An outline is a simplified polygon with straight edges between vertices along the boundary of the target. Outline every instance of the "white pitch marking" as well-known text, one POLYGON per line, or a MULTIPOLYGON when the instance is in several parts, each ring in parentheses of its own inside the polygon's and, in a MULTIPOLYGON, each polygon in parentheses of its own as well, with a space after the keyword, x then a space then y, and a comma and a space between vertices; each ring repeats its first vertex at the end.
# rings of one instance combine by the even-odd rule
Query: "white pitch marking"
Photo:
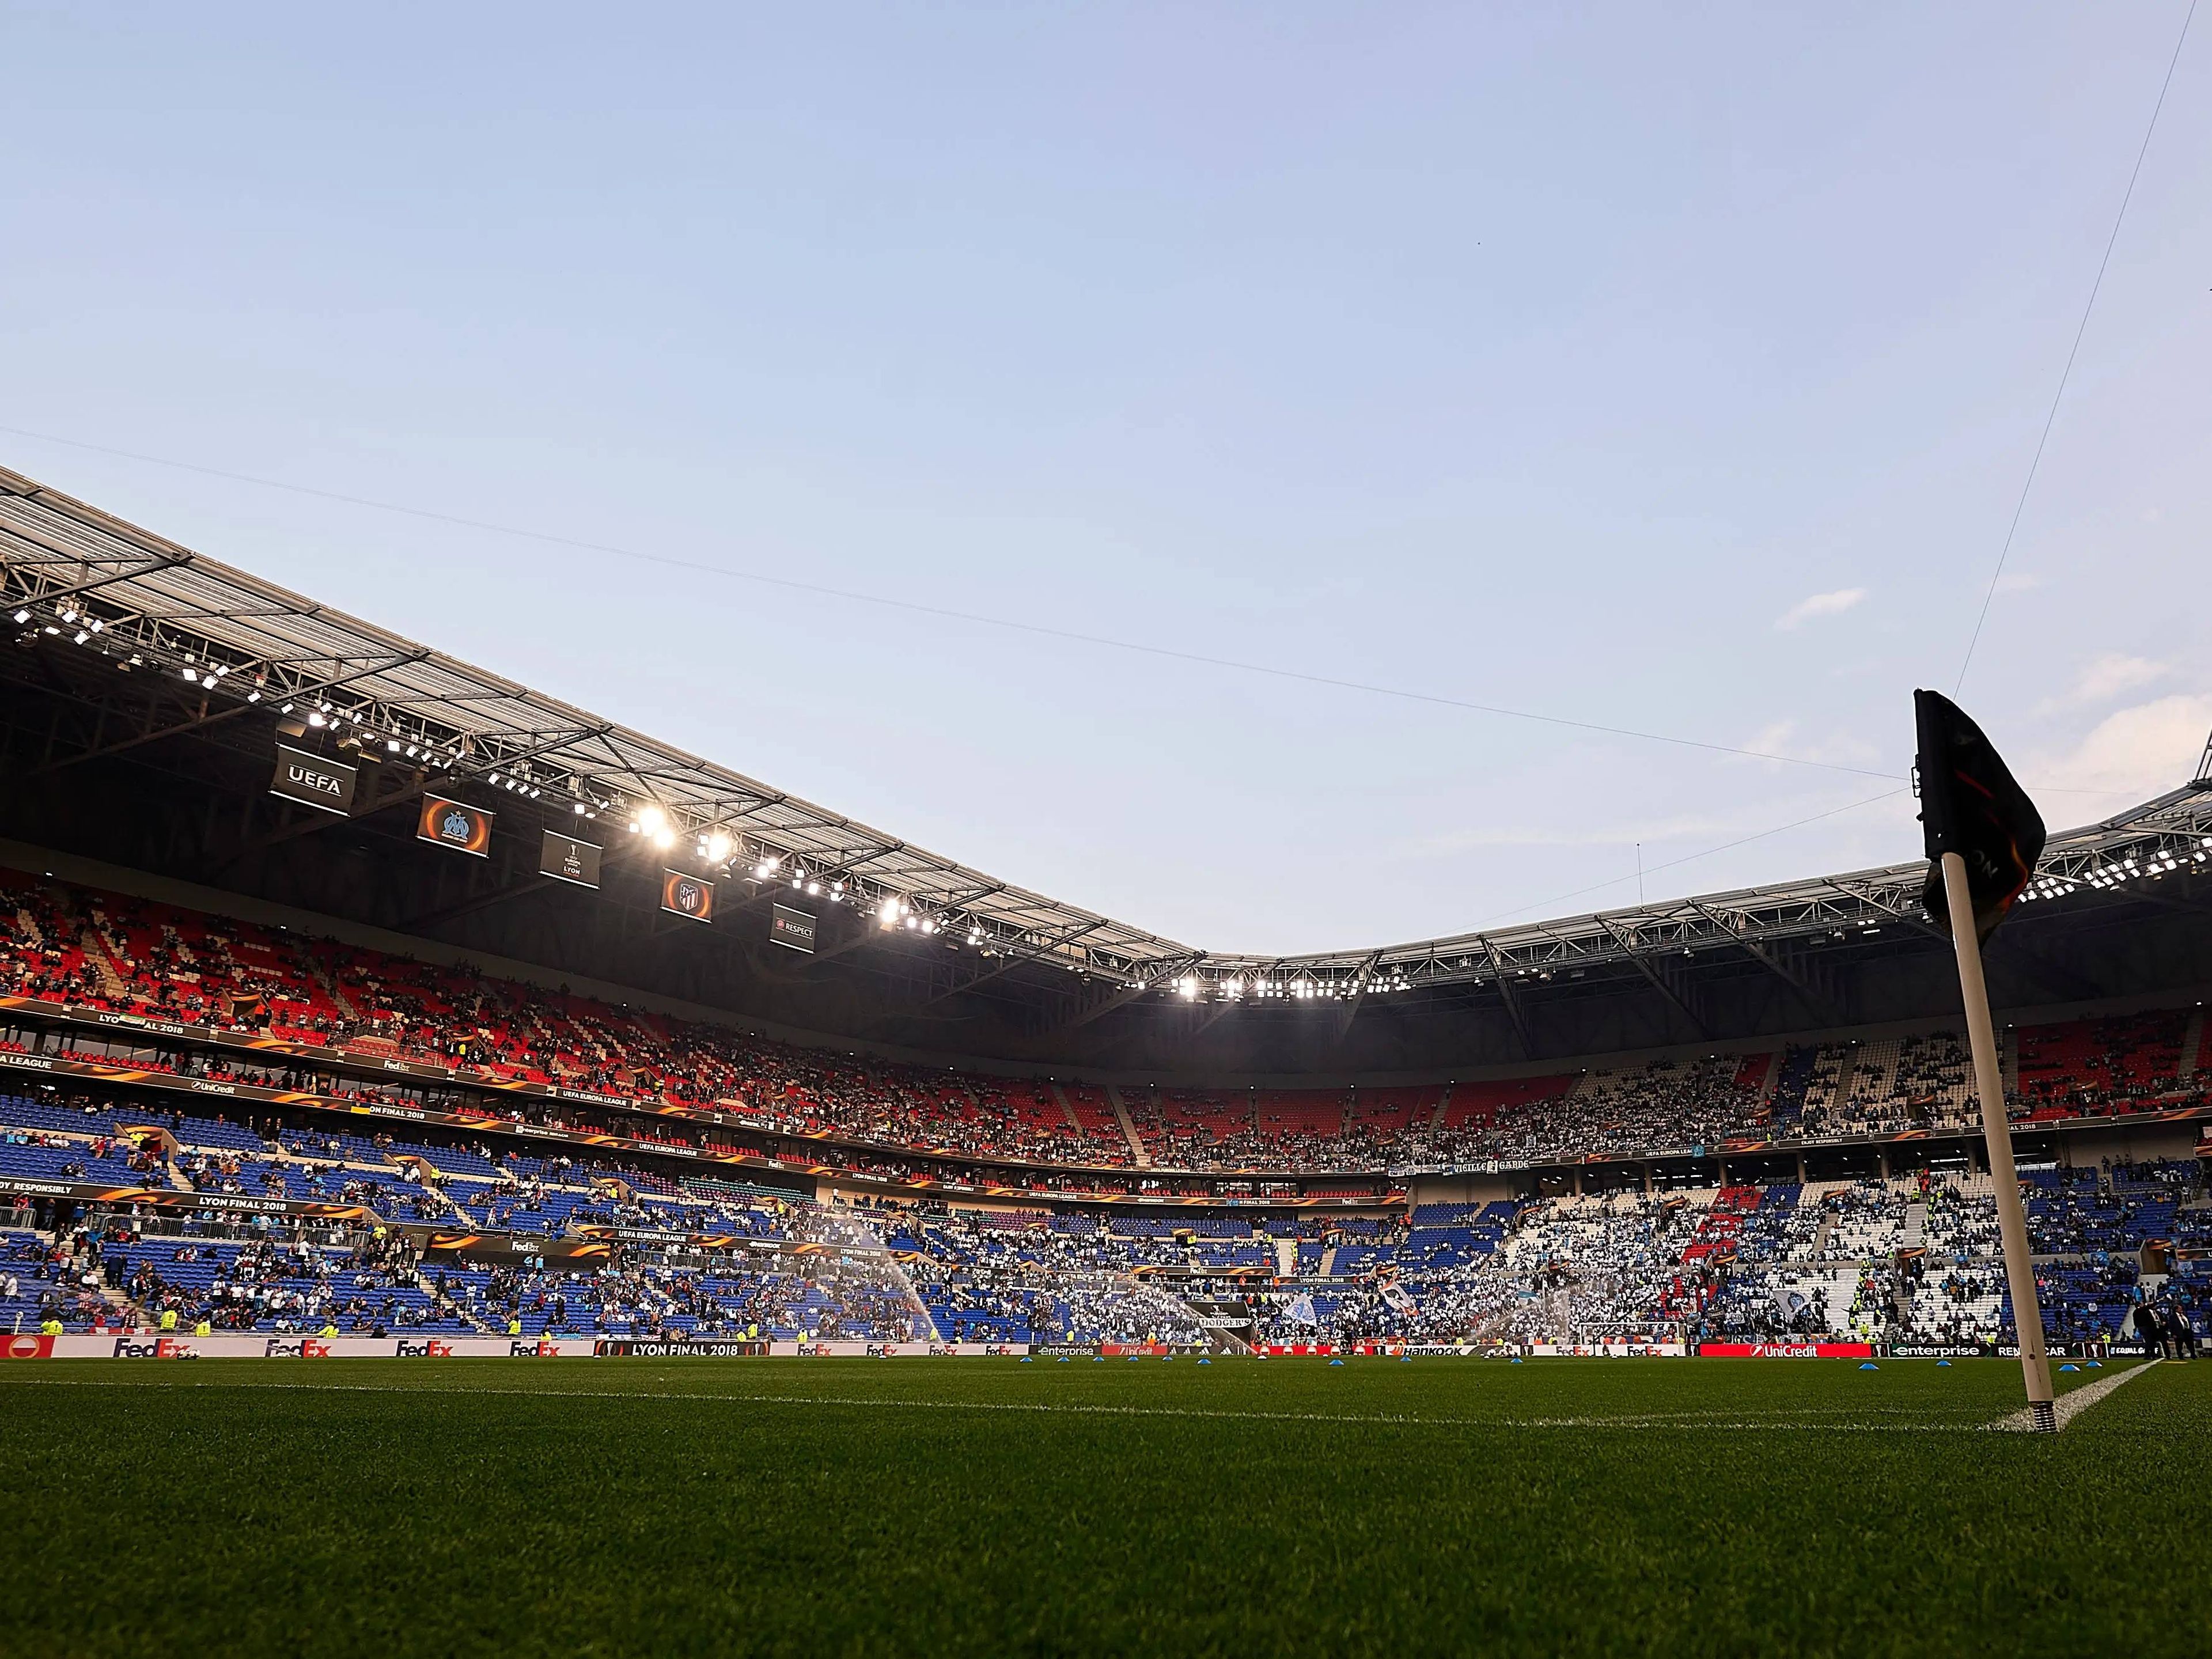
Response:
MULTIPOLYGON (((2154 1358, 2141 1365, 2122 1370, 2069 1391, 2056 1400, 2054 1407, 2057 1430, 2063 1431, 2072 1419, 2121 1387, 2162 1362, 2154 1358)), ((2035 1432, 2037 1429, 2032 1407, 2024 1407, 1988 1425, 1990 1429, 2002 1431, 2035 1432)))

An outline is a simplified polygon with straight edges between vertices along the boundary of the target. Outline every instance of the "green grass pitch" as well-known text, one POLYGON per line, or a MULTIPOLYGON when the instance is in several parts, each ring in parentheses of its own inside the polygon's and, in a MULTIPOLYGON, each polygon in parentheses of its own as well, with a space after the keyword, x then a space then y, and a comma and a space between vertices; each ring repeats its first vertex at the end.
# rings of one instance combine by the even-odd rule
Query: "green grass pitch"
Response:
POLYGON ((2212 1364, 2166 1364, 2118 1389, 2055 1438, 1986 1431, 2020 1400, 2012 1362, 1628 1361, 1009 1361, 899 1360, 27 1362, 0 1373, 0 1468, 14 1511, 0 1534, 0 1653, 542 1654, 816 1653, 2051 1652, 2206 1653, 2212 1639, 2212 1364))

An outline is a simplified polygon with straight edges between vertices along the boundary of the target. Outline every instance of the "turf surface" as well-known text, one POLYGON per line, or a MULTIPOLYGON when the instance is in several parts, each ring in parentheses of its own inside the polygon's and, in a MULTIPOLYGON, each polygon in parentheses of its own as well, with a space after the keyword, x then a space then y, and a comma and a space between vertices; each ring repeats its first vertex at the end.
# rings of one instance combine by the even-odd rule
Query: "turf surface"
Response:
POLYGON ((2161 1365, 2085 1412, 2056 1440, 1985 1430, 2019 1402, 2015 1364, 1780 1361, 1103 1362, 751 1360, 26 1363, 0 1371, 0 1469, 15 1512, 0 1534, 0 1653, 862 1652, 2051 1651, 2082 1645, 2198 1655, 2212 1648, 2212 1365, 2161 1365))

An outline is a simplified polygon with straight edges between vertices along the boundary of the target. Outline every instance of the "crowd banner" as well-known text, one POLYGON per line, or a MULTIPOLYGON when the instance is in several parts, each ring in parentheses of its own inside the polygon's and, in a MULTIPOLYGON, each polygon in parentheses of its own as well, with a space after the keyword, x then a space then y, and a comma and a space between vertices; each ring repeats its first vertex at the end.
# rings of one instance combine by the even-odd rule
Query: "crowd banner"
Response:
POLYGON ((994 1343, 908 1341, 903 1342, 842 1340, 775 1340, 766 1345, 769 1352, 776 1357, 822 1358, 981 1357, 1024 1357, 1031 1352, 1030 1343, 994 1343))
POLYGON ((766 1356, 770 1350, 767 1339, 691 1339, 666 1340, 632 1338, 597 1340, 592 1349, 596 1357, 665 1358, 724 1358, 766 1356))

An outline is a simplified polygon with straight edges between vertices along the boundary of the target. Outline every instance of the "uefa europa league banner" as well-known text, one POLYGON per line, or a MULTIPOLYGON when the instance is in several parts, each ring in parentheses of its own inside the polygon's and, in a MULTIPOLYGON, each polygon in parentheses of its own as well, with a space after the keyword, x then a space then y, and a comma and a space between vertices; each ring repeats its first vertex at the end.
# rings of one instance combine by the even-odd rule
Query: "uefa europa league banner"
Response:
POLYGON ((483 809, 434 796, 425 795, 418 823, 417 838, 476 856, 487 857, 494 813, 483 809))
POLYGON ((548 829, 542 831, 540 873, 553 879, 593 889, 600 887, 601 847, 548 829))

